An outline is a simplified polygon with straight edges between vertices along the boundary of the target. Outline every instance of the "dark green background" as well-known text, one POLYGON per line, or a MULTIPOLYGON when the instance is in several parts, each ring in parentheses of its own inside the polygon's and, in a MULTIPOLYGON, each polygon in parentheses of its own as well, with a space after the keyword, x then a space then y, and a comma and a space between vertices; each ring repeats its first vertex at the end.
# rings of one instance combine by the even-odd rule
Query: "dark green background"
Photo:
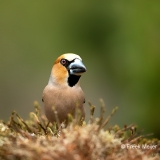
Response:
MULTIPOLYGON (((141 129, 145 129, 143 133, 155 133, 155 137, 160 137, 160 1, 150 0, 141 1, 137 0, 131 1, 126 0, 114 1, 55 1, 51 0, 43 1, 18 1, 0 1, 0 119, 8 120, 12 110, 16 110, 24 119, 28 118, 29 111, 33 111, 33 101, 38 100, 42 107, 41 98, 42 92, 48 81, 52 65, 56 58, 63 53, 72 52, 80 55, 87 68, 87 72, 81 77, 81 84, 86 96, 86 101, 90 100, 96 106, 97 116, 99 113, 99 98, 103 98, 107 107, 106 117, 114 107, 119 105, 119 109, 112 119, 109 125, 117 124, 121 126, 133 123, 137 124, 141 129)), ((89 112, 88 104, 86 104, 87 116, 89 112)))

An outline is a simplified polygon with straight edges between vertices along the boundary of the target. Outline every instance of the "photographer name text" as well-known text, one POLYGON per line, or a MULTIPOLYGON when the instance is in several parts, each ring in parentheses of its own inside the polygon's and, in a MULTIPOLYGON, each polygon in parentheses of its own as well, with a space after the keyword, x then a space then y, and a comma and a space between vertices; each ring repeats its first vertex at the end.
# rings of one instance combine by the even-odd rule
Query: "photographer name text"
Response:
POLYGON ((143 144, 142 145, 136 144, 132 144, 126 143, 128 144, 121 144, 121 148, 124 149, 142 149, 151 150, 156 149, 157 145, 153 145, 143 144))

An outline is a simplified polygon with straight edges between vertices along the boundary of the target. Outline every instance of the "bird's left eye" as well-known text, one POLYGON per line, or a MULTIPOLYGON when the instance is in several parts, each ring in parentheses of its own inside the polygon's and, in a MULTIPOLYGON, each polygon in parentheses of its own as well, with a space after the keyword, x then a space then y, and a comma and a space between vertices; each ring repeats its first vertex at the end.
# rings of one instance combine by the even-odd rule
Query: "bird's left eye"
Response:
POLYGON ((60 63, 64 66, 68 65, 67 64, 67 60, 65 59, 61 59, 60 63))

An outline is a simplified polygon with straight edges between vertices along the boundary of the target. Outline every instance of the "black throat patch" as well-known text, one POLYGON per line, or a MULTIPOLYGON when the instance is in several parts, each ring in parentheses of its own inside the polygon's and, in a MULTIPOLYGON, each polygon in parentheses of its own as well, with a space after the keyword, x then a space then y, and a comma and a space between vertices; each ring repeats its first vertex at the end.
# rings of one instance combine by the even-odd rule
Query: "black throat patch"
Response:
POLYGON ((82 76, 73 75, 69 75, 68 79, 68 83, 70 87, 72 87, 77 84, 77 82, 80 80, 78 79, 82 76))

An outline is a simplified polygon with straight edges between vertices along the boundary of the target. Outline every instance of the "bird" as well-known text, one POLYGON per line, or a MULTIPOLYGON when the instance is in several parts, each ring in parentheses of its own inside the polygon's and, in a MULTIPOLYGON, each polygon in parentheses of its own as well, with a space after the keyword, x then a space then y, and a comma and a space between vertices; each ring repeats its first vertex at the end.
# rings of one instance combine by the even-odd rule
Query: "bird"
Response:
POLYGON ((84 93, 80 85, 80 80, 81 76, 85 71, 86 73, 86 68, 82 61, 82 59, 79 55, 72 53, 65 53, 57 58, 53 65, 49 79, 47 86, 44 88, 42 96, 42 100, 44 104, 44 108, 45 114, 50 123, 56 123, 57 121, 57 117, 60 123, 66 122, 67 124, 69 114, 75 117, 77 107, 81 113, 81 118, 84 119, 85 117, 85 110, 84 106, 85 100, 84 93), (54 114, 57 113, 56 115, 54 114))

